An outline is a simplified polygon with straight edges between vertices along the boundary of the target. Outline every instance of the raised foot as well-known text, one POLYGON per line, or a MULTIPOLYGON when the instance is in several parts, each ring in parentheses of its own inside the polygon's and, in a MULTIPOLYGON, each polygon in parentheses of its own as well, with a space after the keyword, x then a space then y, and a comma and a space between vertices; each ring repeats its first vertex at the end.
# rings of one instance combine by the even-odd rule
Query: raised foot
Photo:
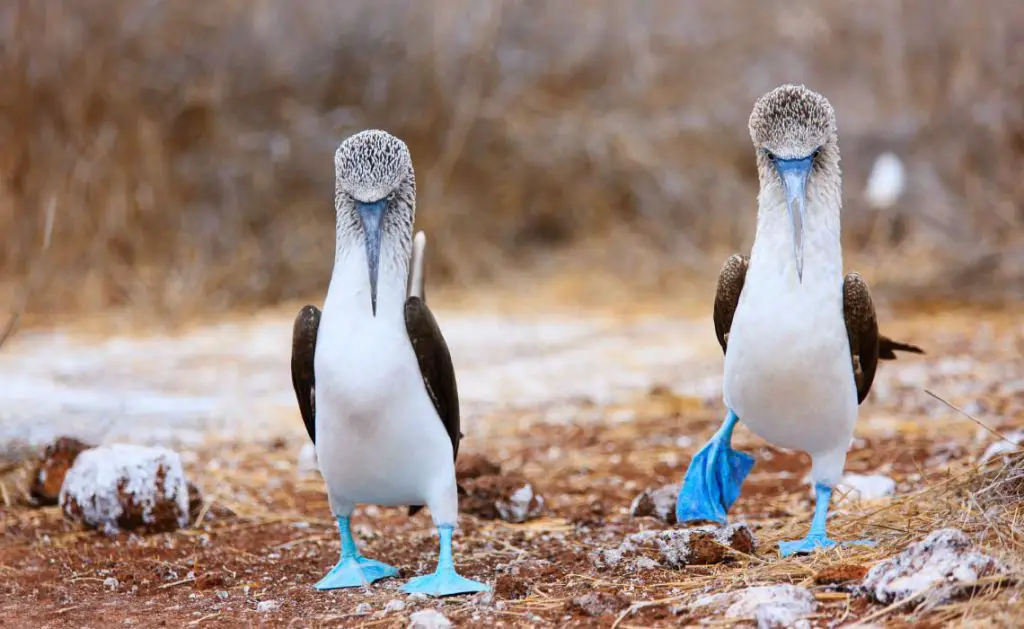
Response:
POLYGON ((680 523, 699 521, 708 521, 726 524, 728 511, 739 495, 741 486, 754 464, 754 458, 748 454, 736 451, 729 447, 725 441, 717 435, 695 455, 688 469, 677 500, 676 509, 676 520, 680 523))
POLYGON ((483 583, 462 577, 455 572, 454 568, 439 569, 435 573, 414 578, 403 585, 401 589, 408 594, 420 593, 436 597, 490 591, 490 587, 483 583))
POLYGON ((315 585, 315 589, 322 590, 364 586, 384 578, 397 576, 399 570, 392 566, 378 561, 359 556, 343 559, 326 575, 315 585))
POLYGON ((787 557, 796 554, 809 554, 820 549, 829 549, 838 545, 847 546, 859 545, 864 546, 872 546, 876 543, 871 540, 858 540, 843 542, 837 542, 823 535, 809 535, 801 540, 787 541, 779 542, 779 548, 780 556, 787 557))

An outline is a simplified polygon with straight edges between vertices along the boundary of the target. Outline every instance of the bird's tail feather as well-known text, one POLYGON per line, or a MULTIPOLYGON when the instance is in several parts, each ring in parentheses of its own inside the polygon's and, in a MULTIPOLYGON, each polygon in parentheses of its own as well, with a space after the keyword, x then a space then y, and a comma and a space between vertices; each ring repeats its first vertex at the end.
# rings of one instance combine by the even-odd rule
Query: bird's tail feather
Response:
POLYGON ((914 345, 895 341, 884 336, 879 336, 879 348, 878 359, 891 360, 896 359, 895 351, 900 351, 919 354, 925 354, 924 350, 914 345))
POLYGON ((424 259, 425 255, 426 237, 423 231, 416 232, 413 242, 413 248, 410 269, 408 291, 408 295, 417 297, 425 301, 424 259))

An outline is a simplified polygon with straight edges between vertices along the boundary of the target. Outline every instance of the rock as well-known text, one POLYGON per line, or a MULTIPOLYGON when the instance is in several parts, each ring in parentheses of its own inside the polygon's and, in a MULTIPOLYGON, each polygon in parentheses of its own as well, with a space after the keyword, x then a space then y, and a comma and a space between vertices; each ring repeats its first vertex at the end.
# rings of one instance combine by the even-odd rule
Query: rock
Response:
POLYGON ((475 453, 461 454, 456 464, 456 476, 459 481, 478 478, 482 476, 490 476, 500 474, 501 470, 500 465, 480 454, 475 453))
POLYGON ((81 452, 94 447, 76 439, 68 437, 61 437, 45 449, 33 473, 30 494, 37 504, 49 506, 58 504, 60 492, 67 473, 81 452))
POLYGON ((831 564, 823 568, 814 575, 814 582, 818 585, 839 585, 855 581, 860 581, 867 574, 868 569, 862 565, 847 563, 831 564))
POLYGON ((103 581, 103 585, 107 590, 112 591, 116 591, 120 585, 119 580, 113 577, 109 577, 103 581))
POLYGON ((676 524, 675 508, 680 486, 676 484, 669 484, 657 489, 647 489, 633 500, 630 509, 630 514, 635 517, 651 516, 670 524, 676 524))
POLYGON ((630 601, 619 594, 600 591, 596 591, 572 599, 567 605, 567 611, 593 617, 609 614, 617 613, 630 605, 630 601))
POLYGON ((694 610, 708 608, 724 613, 726 619, 754 618, 759 629, 795 628, 804 629, 811 626, 809 621, 804 617, 813 614, 816 604, 813 594, 808 589, 791 585, 776 585, 751 587, 740 591, 717 594, 699 599, 693 605, 694 610))
POLYGON ((401 600, 397 599, 392 599, 385 604, 384 610, 386 613, 390 613, 404 610, 406 606, 405 602, 401 600))
POLYGON ((315 446, 312 442, 308 442, 303 445, 298 454, 297 459, 297 470, 300 477, 308 476, 312 475, 319 474, 319 469, 315 446))
POLYGON ((256 611, 260 613, 268 613, 276 611, 280 608, 280 603, 275 600, 268 600, 264 601, 261 601, 257 604, 256 611))
POLYGON ((437 611, 432 609, 424 609, 416 612, 410 615, 410 623, 407 629, 444 629, 452 627, 451 623, 444 615, 437 611))
POLYGON ((894 495, 896 488, 895 480, 887 476, 878 474, 872 475, 863 475, 851 473, 844 475, 840 484, 840 488, 848 490, 851 498, 863 500, 876 500, 894 495))
POLYGON ((363 616, 368 615, 372 613, 372 604, 365 602, 363 602, 358 604, 355 608, 353 613, 359 616, 363 616))
POLYGON ((910 545, 900 554, 874 566, 865 577, 862 586, 869 597, 882 604, 888 604, 905 598, 929 588, 925 600, 929 607, 947 602, 963 594, 968 586, 980 578, 1007 573, 1007 567, 997 560, 976 550, 967 536, 958 529, 948 528, 934 531, 923 540, 910 545))
POLYGON ((179 455, 171 450, 122 444, 116 444, 86 450, 80 454, 67 474, 59 498, 65 517, 108 533, 139 528, 150 531, 167 531, 187 526, 189 521, 189 493, 179 455))
POLYGON ((980 458, 979 463, 985 463, 997 457, 1002 457, 1005 459, 1008 454, 1019 451, 1024 443, 1024 431, 1017 431, 1004 435, 1005 439, 1001 439, 989 445, 980 458))
POLYGON ((460 499, 460 510, 465 513, 469 513, 485 519, 500 519, 515 523, 521 523, 539 516, 543 509, 544 499, 534 491, 532 484, 519 474, 487 475, 464 481, 462 485, 467 494, 460 499))
POLYGON ((645 531, 628 535, 617 548, 601 550, 591 554, 592 561, 599 567, 614 567, 625 561, 629 561, 633 570, 650 569, 653 553, 658 555, 657 565, 666 568, 678 568, 690 565, 703 565, 721 563, 728 555, 728 548, 747 554, 754 552, 756 542, 752 532, 744 523, 736 523, 725 527, 707 526, 659 531, 645 531))

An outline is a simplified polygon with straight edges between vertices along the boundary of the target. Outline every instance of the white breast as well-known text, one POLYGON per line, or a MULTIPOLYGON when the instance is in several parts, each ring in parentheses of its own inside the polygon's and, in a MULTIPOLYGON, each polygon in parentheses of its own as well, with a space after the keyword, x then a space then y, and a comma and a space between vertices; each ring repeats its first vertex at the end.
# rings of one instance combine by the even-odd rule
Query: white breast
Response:
MULTIPOLYGON (((723 382, 725 402, 758 436, 783 447, 802 450, 814 456, 842 452, 843 459, 850 442, 858 410, 851 361, 842 308, 842 260, 837 233, 830 232, 828 223, 806 221, 804 273, 802 283, 797 280, 792 250, 792 235, 784 208, 779 212, 762 214, 747 276, 730 332, 723 382)), ((808 215, 813 217, 817 208, 810 207, 808 215)))
POLYGON ((426 504, 436 516, 449 512, 454 519, 455 486, 452 443, 428 395, 404 323, 405 279, 397 269, 384 263, 390 256, 382 255, 378 287, 377 316, 372 315, 364 251, 354 247, 338 257, 322 316, 315 355, 317 455, 336 516, 360 503, 387 505, 426 504))

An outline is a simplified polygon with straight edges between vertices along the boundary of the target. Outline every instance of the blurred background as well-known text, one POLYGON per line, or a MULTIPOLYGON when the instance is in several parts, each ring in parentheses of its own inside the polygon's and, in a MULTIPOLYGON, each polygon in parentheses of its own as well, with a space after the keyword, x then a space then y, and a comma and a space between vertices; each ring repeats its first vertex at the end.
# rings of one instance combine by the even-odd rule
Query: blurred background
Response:
POLYGON ((322 296, 333 264, 333 152, 343 137, 369 126, 387 129, 409 142, 420 185, 418 224, 431 236, 430 281, 458 287, 494 285, 511 273, 543 277, 599 274, 641 291, 659 291, 684 278, 714 278, 726 253, 749 248, 755 216, 756 175, 746 122, 755 97, 782 82, 801 82, 827 95, 837 109, 845 177, 844 240, 850 266, 865 265, 879 290, 914 298, 1001 301, 1024 294, 1024 4, 1017 0, 630 1, 540 0, 219 0, 3 0, 0 17, 0 301, 23 306, 27 315, 88 313, 119 307, 173 317, 322 296), (870 192, 875 165, 885 186, 870 192))

